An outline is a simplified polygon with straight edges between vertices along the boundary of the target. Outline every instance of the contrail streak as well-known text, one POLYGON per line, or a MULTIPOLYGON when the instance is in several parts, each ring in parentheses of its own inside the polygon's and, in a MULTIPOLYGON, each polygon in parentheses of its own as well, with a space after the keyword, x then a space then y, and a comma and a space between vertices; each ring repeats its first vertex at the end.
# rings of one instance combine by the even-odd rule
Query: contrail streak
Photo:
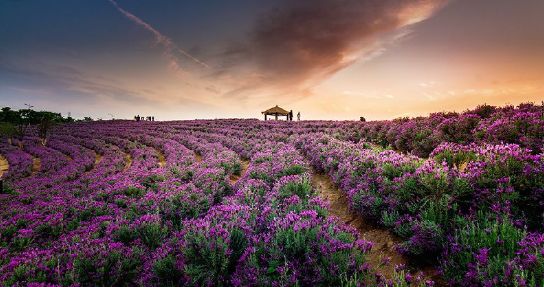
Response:
POLYGON ((170 62, 169 64, 171 68, 177 71, 181 71, 181 68, 177 62, 177 58, 174 54, 174 52, 179 52, 184 56, 190 59, 196 63, 206 68, 209 68, 209 65, 191 55, 177 46, 170 38, 166 36, 138 17, 119 6, 119 4, 114 0, 107 0, 114 5, 117 10, 130 20, 144 28, 146 30, 152 33, 157 43, 162 45, 165 49, 163 54, 170 62))

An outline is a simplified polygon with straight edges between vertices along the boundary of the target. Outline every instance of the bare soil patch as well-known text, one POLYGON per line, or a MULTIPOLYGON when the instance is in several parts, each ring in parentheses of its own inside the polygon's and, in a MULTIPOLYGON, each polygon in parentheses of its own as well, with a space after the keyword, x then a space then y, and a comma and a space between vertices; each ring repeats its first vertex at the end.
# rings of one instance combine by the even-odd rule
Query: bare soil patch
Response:
POLYGON ((250 161, 246 159, 242 159, 241 162, 241 171, 239 175, 234 175, 234 174, 230 176, 230 181, 231 185, 232 185, 236 184, 241 177, 243 177, 249 167, 250 161))
POLYGON ((31 168, 32 174, 33 176, 41 170, 41 159, 37 157, 33 157, 32 170, 31 168))
POLYGON ((159 161, 159 167, 161 167, 161 168, 166 166, 166 163, 167 165, 166 159, 162 151, 158 149, 155 148, 159 161))
POLYGON ((95 168, 101 161, 103 156, 100 154, 96 152, 95 151, 95 156, 94 167, 92 168, 95 168))
POLYGON ((126 152, 124 152, 125 168, 124 166, 123 171, 126 171, 131 167, 132 163, 132 158, 130 154, 126 152))
POLYGON ((0 156, 0 178, 2 177, 4 173, 6 173, 9 169, 9 164, 6 158, 1 155, 0 156))

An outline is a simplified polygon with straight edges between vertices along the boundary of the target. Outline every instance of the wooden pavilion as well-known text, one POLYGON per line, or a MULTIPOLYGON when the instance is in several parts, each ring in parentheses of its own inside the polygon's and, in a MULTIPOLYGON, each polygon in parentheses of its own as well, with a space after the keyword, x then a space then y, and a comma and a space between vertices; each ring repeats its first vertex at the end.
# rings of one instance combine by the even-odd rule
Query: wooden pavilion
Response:
POLYGON ((266 110, 261 113, 264 114, 265 122, 268 118, 266 117, 270 116, 274 116, 276 121, 278 118, 280 116, 285 116, 287 121, 288 119, 289 121, 290 112, 287 111, 277 105, 276 106, 266 110))

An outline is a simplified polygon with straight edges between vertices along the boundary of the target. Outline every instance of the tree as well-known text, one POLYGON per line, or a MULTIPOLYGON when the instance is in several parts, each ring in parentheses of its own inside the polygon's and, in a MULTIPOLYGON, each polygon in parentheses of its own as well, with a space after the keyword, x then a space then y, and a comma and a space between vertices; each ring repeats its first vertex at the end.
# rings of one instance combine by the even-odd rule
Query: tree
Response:
POLYGON ((6 122, 15 123, 20 121, 21 119, 20 115, 18 111, 11 110, 11 108, 9 107, 3 107, 0 112, 0 122, 6 122))
POLYGON ((17 134, 17 130, 13 124, 11 123, 5 122, 1 122, 0 125, 0 135, 7 137, 8 141, 8 144, 11 145, 13 144, 13 137, 17 134))

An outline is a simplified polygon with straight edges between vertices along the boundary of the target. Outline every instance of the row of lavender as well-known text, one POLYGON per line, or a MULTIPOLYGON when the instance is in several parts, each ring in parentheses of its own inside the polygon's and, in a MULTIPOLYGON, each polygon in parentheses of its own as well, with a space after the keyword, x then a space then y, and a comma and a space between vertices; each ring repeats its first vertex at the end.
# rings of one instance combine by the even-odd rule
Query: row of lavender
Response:
POLYGON ((544 151, 544 103, 537 105, 529 103, 516 106, 497 107, 485 105, 460 113, 446 112, 434 113, 427 117, 405 118, 388 121, 377 121, 358 124, 352 124, 351 128, 341 129, 342 136, 353 141, 363 141, 376 143, 385 147, 390 146, 396 150, 426 158, 441 142, 449 142, 461 144, 480 143, 488 143, 493 144, 510 143, 517 144, 536 153, 544 151))
POLYGON ((344 142, 324 134, 313 134, 293 138, 296 144, 316 167, 329 174, 348 195, 351 207, 365 218, 389 228, 406 240, 400 247, 403 252, 421 258, 439 258, 445 277, 453 284, 461 285, 512 286, 544 286, 544 233, 543 221, 544 199, 544 158, 542 154, 536 155, 516 145, 472 145, 466 146, 444 143, 437 147, 426 160, 388 150, 381 152, 369 149, 367 145, 344 142))
POLYGON ((187 285, 208 286, 232 285, 237 286, 292 286, 297 284, 307 286, 316 284, 327 285, 337 285, 342 282, 366 277, 367 271, 364 267, 364 255, 370 247, 368 242, 358 241, 354 232, 327 218, 323 203, 313 195, 309 180, 309 175, 300 155, 292 147, 285 145, 278 146, 263 149, 252 156, 250 167, 235 187, 235 192, 224 200, 222 204, 215 206, 203 217, 187 221, 184 229, 177 236, 178 240, 165 244, 157 253, 156 266, 166 266, 171 268, 160 273, 165 275, 155 279, 159 285, 175 282, 187 285))
POLYGON ((7 175, 11 193, 0 195, 2 206, 8 207, 0 211, 0 279, 4 285, 23 284, 34 282, 47 282, 65 285, 77 284, 112 285, 143 280, 139 275, 143 267, 143 262, 149 262, 154 250, 165 242, 166 237, 180 229, 184 219, 198 217, 223 197, 230 188, 227 180, 229 173, 224 167, 232 163, 232 158, 222 161, 226 151, 224 147, 192 139, 189 134, 184 137, 197 143, 203 155, 203 162, 195 162, 193 153, 183 145, 168 138, 184 135, 171 135, 159 138, 153 138, 136 130, 119 126, 86 126, 84 130, 74 126, 58 129, 46 147, 36 144, 33 137, 24 138, 21 148, 3 147, 2 152, 9 159, 25 154, 40 158, 42 162, 41 170, 29 178, 19 174, 7 175), (157 148, 164 152, 167 164, 163 169, 158 161, 157 148))
MULTIPOLYGON (((342 147, 331 154, 324 154, 318 149, 319 141, 314 141, 307 146, 316 148, 308 152, 308 156, 329 155, 313 162, 316 167, 322 167, 320 161, 328 162, 333 166, 343 164, 345 169, 342 173, 331 175, 351 182, 352 187, 343 187, 347 191, 361 189, 357 193, 356 200, 361 201, 356 209, 367 218, 391 228, 408 240, 401 247, 403 251, 415 256, 430 258, 433 265, 438 257, 451 259, 442 263, 442 268, 451 283, 494 284, 498 282, 523 285, 525 281, 541 287, 542 243, 533 238, 539 238, 538 233, 523 236, 526 240, 513 236, 507 245, 512 247, 506 256, 492 254, 488 256, 499 258, 486 269, 475 263, 480 253, 503 248, 501 244, 488 246, 478 241, 467 245, 462 253, 447 248, 473 239, 471 235, 466 238, 456 238, 457 234, 469 231, 458 229, 468 222, 477 223, 471 230, 488 230, 498 222, 503 222, 504 215, 508 220, 502 228, 510 224, 514 227, 511 231, 519 235, 528 232, 542 232, 542 193, 543 179, 542 156, 515 145, 477 145, 464 146, 443 143, 432 155, 432 160, 425 161, 413 156, 406 156, 392 151, 378 152, 367 149, 374 147, 365 143, 352 144, 327 137, 342 147), (364 157, 348 156, 349 153, 359 154, 362 150, 367 153, 364 157), (534 252, 534 262, 521 264, 523 258, 532 258, 534 252), (350 170, 358 170, 359 175, 350 175, 350 170), (463 254, 456 258, 452 254, 463 254)), ((192 129, 207 135, 211 140, 220 141, 242 154, 247 153, 251 144, 231 140, 238 138, 272 139, 285 142, 289 140, 289 135, 306 133, 309 139, 320 138, 314 132, 322 130, 340 139, 337 127, 332 127, 335 123, 318 122, 293 125, 288 123, 262 123, 246 121, 236 121, 225 124, 220 122, 194 122, 192 129)), ((503 237, 510 237, 508 233, 490 235, 501 243, 503 237)), ((336 123, 339 127, 344 123, 336 123)))
MULTIPOLYGON (((544 190, 543 155, 517 145, 470 144, 466 146, 443 143, 432 152, 430 161, 389 151, 382 152, 370 150, 374 146, 364 143, 352 144, 331 138, 346 139, 345 135, 351 131, 353 123, 316 122, 295 124, 289 123, 262 123, 253 121, 233 121, 226 124, 213 122, 193 122, 192 129, 207 135, 211 140, 220 141, 242 154, 250 150, 251 142, 233 142, 232 138, 272 139, 276 141, 287 142, 290 135, 307 134, 306 139, 314 140, 307 145, 305 152, 309 158, 315 157, 312 163, 317 167, 323 169, 336 179, 338 184, 352 194, 352 206, 366 218, 389 227, 407 240, 401 247, 402 251, 417 257, 431 258, 431 264, 440 259, 445 276, 454 284, 491 285, 543 285, 543 224, 544 190), (328 133, 324 142, 330 140, 336 142, 329 154, 321 150, 318 131, 328 133)), ((518 109, 508 108, 499 109, 500 113, 523 114, 520 110, 535 108, 531 105, 522 105, 518 109)), ((537 117, 538 113, 533 113, 524 120, 542 119, 537 117)), ((531 139, 542 142, 542 137, 535 133, 531 139)))
MULTIPOLYGON (((221 143, 252 160, 250 167, 235 187, 234 195, 226 199, 223 205, 215 206, 222 212, 210 214, 198 221, 198 240, 191 238, 193 244, 183 247, 207 250, 212 246, 223 246, 218 255, 216 250, 203 252, 207 254, 213 254, 213 258, 223 258, 222 262, 233 262, 232 256, 225 258, 224 253, 235 255, 236 266, 230 269, 222 269, 219 280, 217 270, 210 271, 204 275, 210 280, 198 283, 202 285, 221 285, 226 283, 244 286, 311 286, 318 285, 335 286, 339 285, 350 286, 366 285, 375 286, 409 286, 432 285, 432 281, 427 281, 419 276, 413 276, 401 269, 387 277, 375 272, 365 261, 364 255, 371 247, 371 243, 363 240, 358 240, 355 231, 327 215, 326 206, 316 195, 310 184, 308 165, 291 144, 269 139, 268 134, 263 134, 248 132, 255 123, 248 121, 243 121, 236 124, 211 122, 218 126, 216 130, 208 123, 194 123, 191 128, 194 134, 211 141, 221 143), (245 230, 243 243, 250 237, 249 244, 236 251, 222 242, 239 241, 239 229, 245 230), (240 210, 240 206, 244 206, 243 216, 225 216, 224 208, 240 210), (215 226, 221 226, 221 233, 215 230, 215 226)), ((201 265, 195 269, 202 270, 211 265, 216 266, 212 262, 199 259, 201 265)), ((171 256, 171 251, 177 249, 171 249, 162 256, 171 256)))
POLYGON ((313 165, 327 171, 350 196, 353 208, 364 216, 389 227, 407 239, 402 250, 416 256, 430 251, 443 256, 443 270, 452 283, 491 284, 542 284, 542 236, 535 232, 542 232, 542 156, 514 146, 465 147, 443 144, 427 161, 389 151, 381 153, 369 150, 366 144, 354 144, 333 139, 349 139, 354 130, 367 124, 339 122, 267 123, 250 120, 157 123, 109 123, 74 125, 58 128, 47 147, 40 146, 34 137, 27 137, 21 149, 3 144, 1 152, 10 160, 9 180, 15 191, 10 195, 0 195, 1 204, 11 207, 0 214, 2 280, 7 285, 35 280, 68 285, 75 283, 108 285, 132 282, 148 285, 176 284, 211 285, 350 284, 373 281, 363 260, 368 244, 358 244, 352 232, 331 221, 307 184, 307 167, 290 145, 291 140, 310 158, 313 165), (250 169, 235 187, 229 185, 228 176, 241 170, 238 154, 253 160, 250 169), (275 227, 278 222, 290 218, 311 222, 303 225, 275 227), (29 178, 32 157, 42 158, 41 171, 29 178), (166 157, 166 165, 162 167, 157 149, 166 157), (202 162, 196 162, 192 149, 202 155, 202 162), (342 241, 344 249, 326 249, 342 241), (270 210, 272 216, 261 218, 262 210, 270 210), (316 239, 325 229, 330 236, 316 239), (26 173, 10 172, 16 168, 26 173), (500 163, 508 163, 503 170, 500 163))
MULTIPOLYGON (((195 121, 190 124, 190 128, 194 134, 211 141, 221 143, 245 157, 252 157, 256 148, 271 147, 278 145, 283 146, 292 146, 288 135, 293 133, 285 130, 296 128, 292 126, 279 123, 261 123, 253 121, 235 120, 226 122, 212 121, 195 121)), ((419 273, 414 276, 409 271, 404 268, 407 266, 395 266, 395 270, 391 273, 383 274, 374 271, 370 272, 377 277, 370 276, 360 277, 351 281, 343 282, 349 285, 353 283, 354 285, 367 283, 373 286, 379 285, 396 286, 408 286, 431 285, 433 281, 424 279, 419 273)), ((299 129, 299 133, 313 133, 306 126, 299 129)), ((306 164, 304 167, 297 166, 289 170, 292 172, 299 168, 307 169, 306 164)), ((276 171, 270 172, 273 174, 281 170, 281 164, 276 166, 276 171)), ((280 164, 282 159, 271 158, 266 159, 273 162, 279 160, 280 164)), ((373 270, 380 266, 372 266, 373 270)), ((384 263, 388 260, 384 258, 384 263)), ((370 267, 366 265, 365 269, 370 267)))
MULTIPOLYGON (((355 231, 327 216, 325 204, 315 196, 309 182, 308 166, 292 145, 248 137, 235 140, 221 133, 204 133, 191 129, 192 123, 137 126, 130 123, 60 126, 45 146, 38 144, 36 138, 29 136, 16 148, 7 145, 1 149, 8 159, 26 154, 25 158, 40 158, 43 164, 37 173, 8 177, 12 192, 0 195, 1 204, 10 207, 0 211, 0 281, 5 285, 39 285, 45 283, 59 285, 180 285, 209 286, 226 285, 245 286, 324 285, 393 284, 380 277, 376 277, 365 262, 365 256, 372 244, 358 239, 355 231), (228 179, 231 174, 240 172, 240 160, 237 154, 224 147, 222 142, 233 145, 247 141, 251 143, 242 155, 251 158, 251 166, 235 186, 231 186, 228 179), (161 167, 160 154, 165 156, 166 165, 161 167), (201 161, 195 158, 193 150, 201 157, 201 161)), ((408 284, 403 275, 396 279, 397 284, 408 284)))
POLYGON ((366 142, 421 157, 427 157, 438 146, 444 142, 463 144, 504 144, 508 143, 515 144, 528 149, 534 154, 544 151, 544 103, 539 105, 529 103, 516 106, 497 107, 485 105, 461 113, 451 112, 444 112, 434 113, 427 117, 405 118, 383 121, 358 122, 354 121, 329 121, 277 122, 273 121, 263 122, 255 120, 230 120, 226 125, 219 121, 199 121, 185 122, 184 125, 198 131, 204 132, 220 130, 225 127, 231 132, 241 131, 246 134, 257 135, 261 138, 284 141, 289 135, 322 132, 326 133, 340 139, 355 142, 366 142))
POLYGON ((221 141, 243 155, 249 150, 250 144, 229 140, 233 138, 254 138, 261 141, 267 138, 287 143, 290 135, 295 135, 292 139, 311 161, 315 167, 328 173, 349 194, 352 208, 366 218, 391 229, 407 241, 399 247, 403 252, 422 259, 428 259, 432 265, 439 261, 445 276, 451 284, 470 285, 544 286, 544 252, 543 218, 544 202, 544 156, 517 145, 470 144, 466 146, 444 142, 431 153, 431 158, 426 160, 392 151, 382 151, 367 143, 354 144, 343 140, 352 127, 343 123, 316 122, 296 124, 236 121, 226 124, 215 122, 193 122, 192 129, 207 134, 213 141, 221 141), (321 131, 327 134, 315 133, 321 131))

